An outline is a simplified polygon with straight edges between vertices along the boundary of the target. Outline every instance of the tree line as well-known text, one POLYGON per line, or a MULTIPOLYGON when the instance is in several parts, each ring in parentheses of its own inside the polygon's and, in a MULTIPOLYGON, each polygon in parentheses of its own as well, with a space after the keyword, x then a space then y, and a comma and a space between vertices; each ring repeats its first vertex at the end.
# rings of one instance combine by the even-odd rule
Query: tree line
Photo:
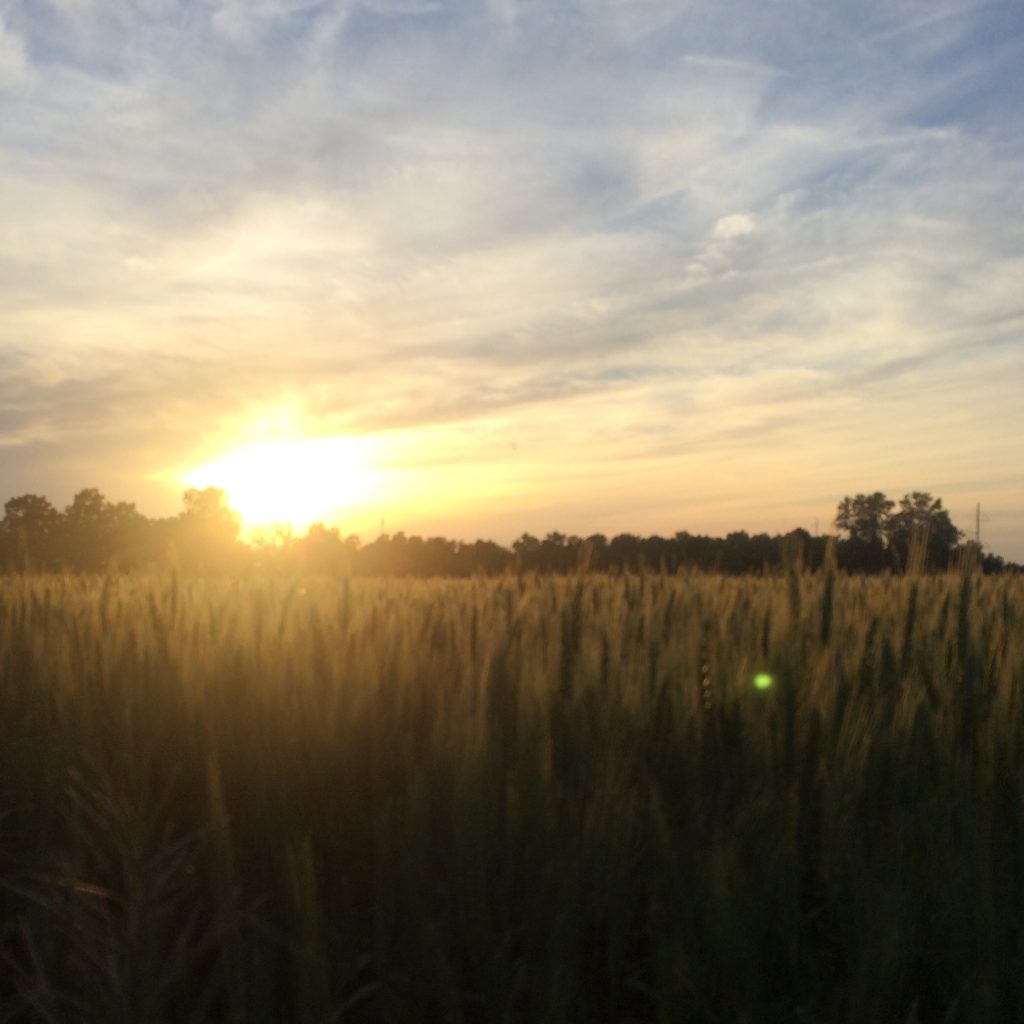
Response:
POLYGON ((844 497, 837 506, 835 535, 813 536, 803 528, 775 535, 732 532, 723 538, 677 532, 672 537, 594 534, 585 538, 553 532, 541 539, 525 532, 508 548, 488 539, 465 542, 443 538, 384 534, 369 543, 318 522, 299 538, 283 529, 272 540, 248 544, 240 540, 240 520, 220 488, 185 490, 179 515, 153 519, 142 515, 131 502, 109 502, 97 488, 82 489, 62 512, 43 497, 31 493, 7 500, 0 526, 0 571, 108 572, 159 569, 206 573, 261 571, 300 572, 363 576, 452 576, 495 575, 513 571, 547 573, 697 570, 730 574, 764 573, 792 565, 815 571, 831 560, 841 570, 859 573, 938 571, 973 566, 987 573, 1022 569, 964 539, 939 500, 924 492, 912 492, 896 503, 880 492, 844 497))

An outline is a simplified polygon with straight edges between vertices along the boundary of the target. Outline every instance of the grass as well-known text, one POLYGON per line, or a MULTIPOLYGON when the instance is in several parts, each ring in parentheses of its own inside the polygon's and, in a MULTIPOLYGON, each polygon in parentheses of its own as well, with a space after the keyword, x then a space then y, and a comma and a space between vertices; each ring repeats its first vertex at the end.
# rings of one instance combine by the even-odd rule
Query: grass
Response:
POLYGON ((0 1021, 405 1021, 980 1022, 1024 1020, 1024 581, 1017 577, 855 578, 793 574, 770 578, 632 576, 443 581, 210 581, 9 576, 0 584, 0 1021), (771 688, 754 687, 756 673, 771 674, 771 688))

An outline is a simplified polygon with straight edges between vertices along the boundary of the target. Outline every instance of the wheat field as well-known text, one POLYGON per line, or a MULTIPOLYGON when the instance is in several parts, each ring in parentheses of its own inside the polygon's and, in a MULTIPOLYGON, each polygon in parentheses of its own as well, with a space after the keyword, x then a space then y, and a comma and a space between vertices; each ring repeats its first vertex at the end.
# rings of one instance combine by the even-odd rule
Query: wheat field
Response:
POLYGON ((867 578, 791 572, 764 578, 647 575, 497 578, 460 581, 5 577, 0 588, 0 1021, 459 1022, 992 1022, 1024 1018, 1024 578, 963 575, 867 578))

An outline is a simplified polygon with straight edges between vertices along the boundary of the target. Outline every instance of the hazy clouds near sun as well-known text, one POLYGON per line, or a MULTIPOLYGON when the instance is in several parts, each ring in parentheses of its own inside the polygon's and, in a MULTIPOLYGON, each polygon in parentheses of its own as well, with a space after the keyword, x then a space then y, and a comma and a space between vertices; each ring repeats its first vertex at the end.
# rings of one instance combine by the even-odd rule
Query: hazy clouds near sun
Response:
POLYGON ((4 496, 34 490, 61 502, 89 484, 155 512, 175 509, 178 497, 159 474, 209 458, 240 428, 285 403, 300 412, 302 430, 321 436, 388 433, 395 470, 443 492, 426 504, 382 510, 394 527, 507 539, 523 529, 666 531, 822 527, 843 492, 924 488, 942 495, 963 527, 980 499, 994 551, 1024 558, 1024 343, 1024 77, 1024 9, 1019 3, 871 2, 841 5, 587 0, 559 4, 396 0, 10 0, 0 8, 0 462, 4 496))

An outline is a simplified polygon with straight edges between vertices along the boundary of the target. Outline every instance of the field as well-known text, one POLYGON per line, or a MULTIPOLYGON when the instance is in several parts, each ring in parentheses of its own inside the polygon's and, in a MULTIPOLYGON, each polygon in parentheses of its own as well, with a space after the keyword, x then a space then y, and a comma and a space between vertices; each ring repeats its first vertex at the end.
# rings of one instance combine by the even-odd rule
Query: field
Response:
POLYGON ((455 1022, 984 1022, 1024 1020, 1024 578, 951 575, 869 579, 792 573, 766 578, 598 576, 421 581, 98 579, 10 575, 0 586, 0 1021, 455 1022))

